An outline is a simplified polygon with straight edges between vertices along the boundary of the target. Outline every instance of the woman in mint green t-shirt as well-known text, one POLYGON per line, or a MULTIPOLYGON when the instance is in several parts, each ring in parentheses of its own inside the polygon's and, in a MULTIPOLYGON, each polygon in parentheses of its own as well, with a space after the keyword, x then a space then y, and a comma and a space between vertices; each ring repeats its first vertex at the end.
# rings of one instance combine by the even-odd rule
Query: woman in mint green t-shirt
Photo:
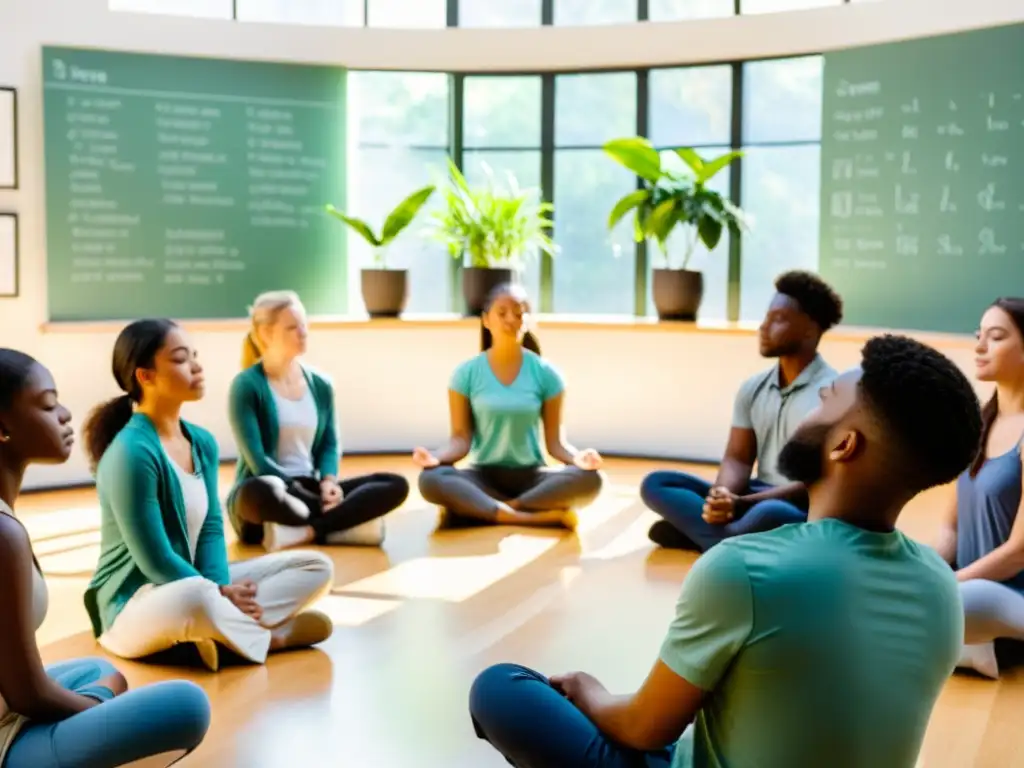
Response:
POLYGON ((423 468, 418 485, 424 499, 445 509, 449 523, 472 521, 503 524, 575 527, 575 511, 593 502, 602 487, 601 456, 593 449, 578 451, 564 440, 561 416, 565 387, 558 370, 541 357, 536 338, 525 329, 529 306, 524 291, 516 284, 499 285, 489 296, 482 315, 482 352, 456 368, 449 387, 451 434, 448 445, 437 451, 417 447, 412 457, 423 468), (547 467, 543 449, 563 466, 547 467), (460 468, 453 466, 472 452, 470 467, 460 468))

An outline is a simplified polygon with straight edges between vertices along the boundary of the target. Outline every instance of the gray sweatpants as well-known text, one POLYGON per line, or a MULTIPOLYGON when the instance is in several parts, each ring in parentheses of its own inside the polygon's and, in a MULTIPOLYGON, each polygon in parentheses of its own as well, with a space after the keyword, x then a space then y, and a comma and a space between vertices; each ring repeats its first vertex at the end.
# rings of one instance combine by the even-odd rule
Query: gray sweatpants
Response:
POLYGON ((965 643, 970 645, 990 642, 1000 638, 1024 640, 1024 594, 998 582, 977 579, 964 582, 959 586, 965 614, 965 643))
POLYGON ((575 466, 514 468, 479 466, 463 468, 441 466, 422 471, 419 480, 419 491, 426 502, 441 506, 454 515, 484 521, 492 521, 498 508, 497 502, 516 500, 519 511, 536 512, 569 509, 578 510, 592 503, 599 494, 603 483, 603 475, 598 471, 582 470, 575 466))
POLYGON ((958 667, 972 669, 988 677, 997 678, 999 673, 994 641, 1001 639, 1024 641, 1024 594, 1001 583, 979 579, 960 583, 960 591, 965 617, 964 647, 958 667))

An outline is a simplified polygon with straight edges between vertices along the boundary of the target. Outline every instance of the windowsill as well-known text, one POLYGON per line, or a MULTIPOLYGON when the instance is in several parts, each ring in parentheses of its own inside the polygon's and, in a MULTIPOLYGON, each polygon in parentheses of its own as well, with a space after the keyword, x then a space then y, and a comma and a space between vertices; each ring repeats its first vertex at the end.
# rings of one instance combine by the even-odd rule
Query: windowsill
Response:
MULTIPOLYGON (((637 317, 614 315, 586 315, 553 314, 533 316, 540 329, 565 329, 742 335, 751 336, 757 333, 758 323, 718 321, 699 322, 660 321, 652 317, 637 317)), ((480 321, 455 314, 409 314, 399 318, 371 319, 363 315, 310 317, 309 327, 314 330, 399 330, 476 329, 480 321)), ((114 334, 129 321, 44 322, 41 327, 42 333, 114 334)), ((243 334, 249 327, 246 319, 181 320, 181 325, 190 332, 243 334)), ((826 339, 852 342, 861 342, 886 331, 883 329, 842 326, 828 332, 826 339)), ((926 343, 958 346, 975 343, 970 335, 924 332, 905 332, 926 343)))

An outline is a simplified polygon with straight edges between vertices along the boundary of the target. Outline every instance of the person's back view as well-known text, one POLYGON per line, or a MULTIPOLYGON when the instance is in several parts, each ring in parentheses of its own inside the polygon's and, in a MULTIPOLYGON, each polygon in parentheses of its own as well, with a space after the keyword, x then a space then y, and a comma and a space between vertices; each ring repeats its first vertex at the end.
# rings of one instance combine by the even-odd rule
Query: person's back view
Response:
MULTIPOLYGON (((963 628, 955 577, 934 551, 897 532, 872 532, 835 518, 786 527, 772 532, 728 540, 703 556, 700 571, 711 570, 730 580, 740 599, 724 601, 725 622, 741 643, 695 721, 698 738, 680 741, 680 751, 693 750, 689 763, 677 755, 677 765, 724 767, 792 768, 805 766, 899 768, 914 764, 934 703, 958 657, 963 628)), ((692 669, 692 635, 685 631, 679 639, 688 646, 676 659, 674 634, 670 630, 661 658, 679 673, 692 669)))
POLYGON ((954 574, 935 552, 898 531, 895 523, 906 505, 926 489, 951 482, 972 462, 982 431, 981 411, 972 385, 950 359, 913 339, 886 335, 867 341, 859 364, 820 389, 820 406, 806 417, 777 456, 780 473, 808 489, 809 521, 721 541, 697 560, 683 582, 674 617, 650 672, 635 694, 614 695, 585 671, 547 677, 519 665, 497 664, 479 673, 471 689, 468 706, 476 733, 520 768, 915 768, 932 708, 956 663, 963 634, 962 608, 954 574))

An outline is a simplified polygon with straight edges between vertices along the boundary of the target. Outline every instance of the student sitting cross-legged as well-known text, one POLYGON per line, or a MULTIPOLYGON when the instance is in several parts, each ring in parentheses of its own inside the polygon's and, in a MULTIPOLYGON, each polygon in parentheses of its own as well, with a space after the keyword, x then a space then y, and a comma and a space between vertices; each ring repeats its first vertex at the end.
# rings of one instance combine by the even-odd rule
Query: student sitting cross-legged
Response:
POLYGON ((96 571, 84 598, 97 640, 109 653, 128 658, 145 657, 183 643, 194 644, 207 668, 219 669, 221 647, 250 662, 263 663, 269 652, 312 645, 328 639, 334 626, 325 614, 306 609, 330 590, 333 580, 333 561, 315 550, 278 553, 229 565, 218 491, 218 446, 212 434, 180 417, 182 404, 202 398, 204 387, 203 373, 186 333, 169 320, 134 321, 121 332, 114 346, 113 369, 117 384, 125 394, 98 407, 89 417, 85 429, 87 450, 94 465, 101 512, 101 553, 96 571))
POLYGON ((519 665, 501 664, 482 671, 471 688, 468 705, 477 734, 519 768, 915 768, 931 711, 958 658, 964 623, 955 575, 932 548, 910 539, 894 527, 903 507, 924 489, 951 481, 971 462, 982 429, 978 401, 970 384, 954 363, 932 349, 908 338, 885 336, 867 342, 859 365, 822 390, 820 405, 795 432, 779 455, 779 471, 809 488, 809 521, 723 541, 698 559, 683 582, 675 616, 648 675, 636 692, 616 696, 586 672, 547 676, 519 665))
POLYGON ((515 283, 499 286, 488 296, 482 318, 482 351, 456 368, 449 387, 451 434, 448 445, 436 452, 419 446, 412 457, 422 469, 418 486, 425 501, 444 507, 446 524, 487 523, 575 528, 576 512, 594 501, 602 488, 601 457, 594 449, 576 450, 564 440, 562 417, 565 389, 563 379, 554 366, 541 357, 538 341, 527 329, 529 306, 524 291, 515 283), (546 467, 542 445, 561 466, 546 467), (457 468, 453 466, 472 451, 471 467, 457 468))
POLYGON ((726 452, 714 483, 684 472, 669 470, 651 472, 642 482, 640 492, 645 504, 664 519, 651 526, 648 537, 659 546, 705 551, 726 538, 806 520, 807 496, 802 484, 789 482, 778 469, 778 455, 800 421, 815 407, 820 389, 837 375, 817 351, 823 334, 842 320, 842 302, 835 292, 816 275, 796 270, 779 276, 775 282, 776 292, 759 330, 761 356, 778 359, 777 365, 744 381, 736 396, 726 452))
POLYGON ((973 670, 993 679, 1000 675, 995 641, 1006 641, 1007 651, 1024 640, 1024 517, 1021 513, 1024 473, 1024 298, 1003 298, 996 301, 982 316, 975 353, 976 378, 995 385, 995 390, 984 409, 983 435, 973 462, 957 479, 955 494, 940 531, 936 549, 956 570, 965 612, 965 646, 957 667, 973 670))
POLYGON ((70 412, 62 405, 51 373, 30 356, 11 349, 0 349, 0 765, 4 768, 110 768, 128 764, 164 768, 192 753, 204 739, 210 724, 210 704, 203 690, 191 682, 171 680, 129 690, 126 679, 103 657, 74 659, 43 666, 35 636, 48 611, 48 589, 27 533, 13 513, 25 471, 30 464, 61 464, 68 460, 73 444, 70 412))
POLYGON ((409 482, 399 474, 380 472, 340 479, 339 474, 340 444, 335 415, 334 390, 329 380, 298 360, 307 348, 306 312, 297 295, 289 291, 262 293, 251 308, 252 328, 245 341, 243 370, 232 382, 229 398, 230 421, 239 453, 235 483, 226 502, 232 525, 242 542, 262 545, 270 551, 311 543, 380 545, 384 538, 384 516, 401 505, 409 493, 409 482))

